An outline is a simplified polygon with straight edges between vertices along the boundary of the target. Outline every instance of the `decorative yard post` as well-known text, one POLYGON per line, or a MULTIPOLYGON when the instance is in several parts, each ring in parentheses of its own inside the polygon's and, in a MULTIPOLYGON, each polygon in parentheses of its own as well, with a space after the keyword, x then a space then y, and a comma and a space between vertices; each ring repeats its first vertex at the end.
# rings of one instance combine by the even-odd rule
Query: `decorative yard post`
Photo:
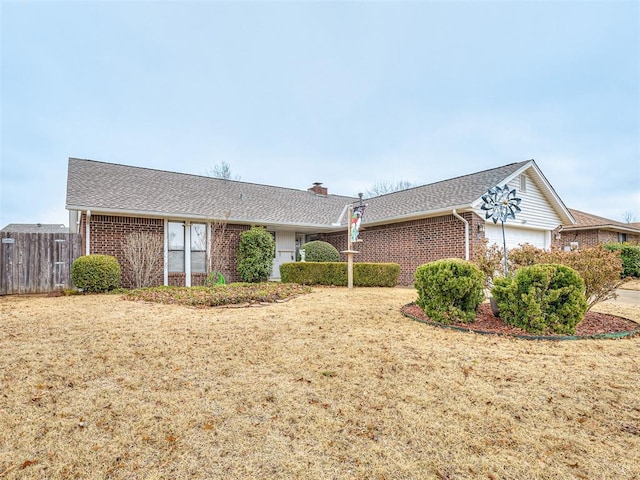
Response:
POLYGON ((505 232, 504 225, 505 221, 509 218, 515 219, 515 214, 521 212, 519 205, 522 199, 516 197, 516 189, 509 189, 508 184, 502 187, 498 186, 489 189, 487 193, 482 196, 483 203, 481 209, 486 211, 485 219, 491 218, 495 225, 500 219, 502 227, 503 247, 504 269, 504 277, 508 275, 507 253, 505 232))
POLYGON ((352 224, 351 220, 353 216, 353 208, 354 207, 350 206, 348 211, 349 215, 348 230, 348 240, 347 249, 341 253, 347 253, 348 271, 348 289, 353 289, 353 255, 359 252, 354 250, 353 251, 352 233, 352 224))
POLYGON ((348 227, 347 231, 348 237, 347 249, 341 253, 347 253, 348 281, 348 289, 353 289, 353 255, 360 252, 353 250, 353 243, 363 241, 358 239, 361 222, 365 206, 362 203, 362 193, 359 194, 361 204, 355 207, 349 205, 348 216, 348 227))

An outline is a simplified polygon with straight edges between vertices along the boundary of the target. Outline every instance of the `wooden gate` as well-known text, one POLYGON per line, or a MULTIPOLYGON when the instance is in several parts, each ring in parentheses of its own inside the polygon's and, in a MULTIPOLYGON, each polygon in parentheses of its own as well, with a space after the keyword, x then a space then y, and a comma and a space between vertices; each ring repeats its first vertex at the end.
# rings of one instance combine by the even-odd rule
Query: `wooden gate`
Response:
POLYGON ((0 232, 0 295, 34 293, 44 293, 71 287, 70 268, 74 260, 81 255, 82 248, 80 235, 76 234, 56 233, 22 233, 0 232))

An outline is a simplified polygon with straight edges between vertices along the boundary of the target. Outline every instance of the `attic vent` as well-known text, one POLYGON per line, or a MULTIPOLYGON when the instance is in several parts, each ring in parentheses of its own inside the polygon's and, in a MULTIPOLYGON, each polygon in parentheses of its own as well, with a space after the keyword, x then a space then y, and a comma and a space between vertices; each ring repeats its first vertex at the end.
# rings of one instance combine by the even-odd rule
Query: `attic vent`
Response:
POLYGON ((318 195, 322 195, 326 196, 328 194, 328 190, 326 187, 322 187, 322 183, 320 182, 314 182, 312 187, 311 187, 307 190, 318 195))
POLYGON ((520 177, 520 192, 525 193, 526 193, 527 187, 527 177, 525 174, 521 174, 520 177))

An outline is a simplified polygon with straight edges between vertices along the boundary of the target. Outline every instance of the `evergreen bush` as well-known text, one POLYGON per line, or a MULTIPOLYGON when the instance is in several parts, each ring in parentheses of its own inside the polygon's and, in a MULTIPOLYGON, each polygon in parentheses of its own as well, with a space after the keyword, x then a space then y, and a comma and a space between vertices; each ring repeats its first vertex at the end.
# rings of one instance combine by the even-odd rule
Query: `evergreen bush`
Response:
POLYGON ((93 254, 77 258, 73 263, 71 269, 71 277, 73 285, 77 288, 87 292, 106 292, 120 287, 121 283, 121 268, 117 259, 109 255, 93 254))
POLYGON ((275 242, 271 234, 261 227, 252 226, 250 230, 244 231, 240 236, 240 241, 237 253, 237 271, 241 278, 244 282, 253 283, 266 281, 271 274, 275 252, 275 242))
POLYGON ((582 319, 587 310, 584 282, 578 272, 571 268, 558 264, 539 264, 518 269, 513 277, 496 279, 492 294, 498 305, 502 321, 536 334, 546 333, 575 334, 575 327, 582 319))
POLYGON ((614 252, 620 252, 623 270, 621 275, 624 277, 631 277, 640 278, 640 245, 633 245, 625 243, 611 243, 605 244, 605 248, 614 252))
POLYGON ((445 324, 459 321, 466 322, 475 321, 476 309, 483 299, 484 274, 478 267, 470 262, 460 259, 443 259, 419 266, 415 273, 415 286, 418 292, 418 298, 416 302, 432 320, 445 324))
POLYGON ((327 242, 316 240, 317 241, 312 241, 305 244, 301 247, 305 252, 305 262, 340 262, 340 253, 334 246, 327 242))

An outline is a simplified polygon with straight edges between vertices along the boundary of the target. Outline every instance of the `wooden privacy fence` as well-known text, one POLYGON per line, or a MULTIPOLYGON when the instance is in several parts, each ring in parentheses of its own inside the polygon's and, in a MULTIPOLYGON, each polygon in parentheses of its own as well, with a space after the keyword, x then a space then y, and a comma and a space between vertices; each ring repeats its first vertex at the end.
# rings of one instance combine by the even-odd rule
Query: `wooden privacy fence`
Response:
POLYGON ((55 233, 22 233, 0 232, 0 295, 32 293, 44 293, 71 287, 70 271, 72 262, 82 253, 81 237, 77 234, 55 233))

